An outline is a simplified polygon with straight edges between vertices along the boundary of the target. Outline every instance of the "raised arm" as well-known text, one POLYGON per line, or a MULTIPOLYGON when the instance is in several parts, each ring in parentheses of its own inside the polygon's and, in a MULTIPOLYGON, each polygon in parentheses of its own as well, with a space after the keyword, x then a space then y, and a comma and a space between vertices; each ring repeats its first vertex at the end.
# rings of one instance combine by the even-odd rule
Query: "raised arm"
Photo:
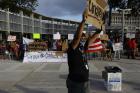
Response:
POLYGON ((78 45, 80 41, 82 34, 83 29, 85 24, 85 15, 84 13, 83 18, 81 22, 78 27, 73 40, 72 43, 72 47, 73 49, 77 48, 78 45))
POLYGON ((87 47, 93 43, 99 36, 99 35, 102 30, 98 29, 92 36, 88 38, 88 42, 87 47))

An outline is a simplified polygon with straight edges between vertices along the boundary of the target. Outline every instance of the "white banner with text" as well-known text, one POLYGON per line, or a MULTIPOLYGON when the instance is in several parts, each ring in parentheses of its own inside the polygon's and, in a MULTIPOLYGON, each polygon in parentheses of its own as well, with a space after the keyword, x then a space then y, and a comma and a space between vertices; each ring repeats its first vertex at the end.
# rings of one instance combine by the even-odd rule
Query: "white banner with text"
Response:
POLYGON ((37 51, 35 52, 25 52, 24 57, 23 63, 38 62, 67 62, 67 54, 63 52, 59 51, 37 51))

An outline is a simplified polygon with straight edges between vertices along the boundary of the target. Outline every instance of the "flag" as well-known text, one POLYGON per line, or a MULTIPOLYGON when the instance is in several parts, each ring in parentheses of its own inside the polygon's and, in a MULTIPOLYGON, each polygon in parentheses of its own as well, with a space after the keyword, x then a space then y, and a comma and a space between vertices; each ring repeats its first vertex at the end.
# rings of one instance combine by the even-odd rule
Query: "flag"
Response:
POLYGON ((85 51, 87 52, 96 52, 104 50, 103 49, 103 45, 100 39, 99 38, 97 39, 90 45, 89 44, 88 50, 85 51))
POLYGON ((30 39, 23 37, 23 44, 27 44, 27 45, 35 41, 32 39, 30 39))

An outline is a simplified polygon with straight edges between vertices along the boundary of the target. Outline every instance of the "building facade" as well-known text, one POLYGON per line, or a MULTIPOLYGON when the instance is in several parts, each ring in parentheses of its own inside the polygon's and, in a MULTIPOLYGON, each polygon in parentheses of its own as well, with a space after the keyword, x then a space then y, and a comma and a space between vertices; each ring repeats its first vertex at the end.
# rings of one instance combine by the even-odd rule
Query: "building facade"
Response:
POLYGON ((124 35, 124 43, 127 39, 128 38, 136 38, 138 42, 139 48, 140 46, 140 14, 136 16, 132 15, 130 15, 130 11, 124 11, 124 14, 122 14, 122 11, 113 11, 112 13, 111 26, 106 25, 106 30, 110 30, 110 38, 114 38, 116 37, 118 38, 119 37, 121 41, 122 39, 122 34, 125 34, 124 35), (123 31, 123 33, 121 32, 123 31))
MULTIPOLYGON (((134 16, 130 15, 130 11, 125 11, 124 16, 124 25, 125 33, 135 32, 140 31, 140 15, 134 16)), ((112 21, 111 26, 117 29, 121 29, 122 27, 122 21, 123 23, 122 16, 122 12, 120 11, 121 12, 117 11, 114 11, 112 14, 112 21)))
MULTIPOLYGON (((27 14, 23 12, 25 11, 20 11, 20 13, 13 13, 6 10, 0 10, 0 40, 5 40, 7 39, 7 35, 16 35, 17 37, 17 39, 19 39, 23 36, 30 38, 32 38, 32 34, 34 33, 38 33, 42 35, 40 36, 45 39, 48 38, 52 38, 52 35, 57 33, 58 31, 62 36, 66 36, 66 38, 68 34, 74 34, 76 30, 78 25, 79 25, 79 22, 69 20, 65 20, 56 18, 47 17, 40 14, 39 14, 32 12, 31 12, 27 14)), ((86 25, 85 28, 87 27, 86 25)))

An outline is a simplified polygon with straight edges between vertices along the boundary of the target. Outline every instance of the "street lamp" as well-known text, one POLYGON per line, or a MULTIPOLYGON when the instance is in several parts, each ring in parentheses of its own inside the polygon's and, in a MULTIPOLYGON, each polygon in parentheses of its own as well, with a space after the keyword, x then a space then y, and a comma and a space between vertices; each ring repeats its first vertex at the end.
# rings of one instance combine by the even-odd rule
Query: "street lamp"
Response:
POLYGON ((125 11, 131 11, 133 9, 119 9, 117 10, 122 12, 122 45, 124 42, 124 32, 125 22, 125 18, 124 14, 125 16, 125 11))

